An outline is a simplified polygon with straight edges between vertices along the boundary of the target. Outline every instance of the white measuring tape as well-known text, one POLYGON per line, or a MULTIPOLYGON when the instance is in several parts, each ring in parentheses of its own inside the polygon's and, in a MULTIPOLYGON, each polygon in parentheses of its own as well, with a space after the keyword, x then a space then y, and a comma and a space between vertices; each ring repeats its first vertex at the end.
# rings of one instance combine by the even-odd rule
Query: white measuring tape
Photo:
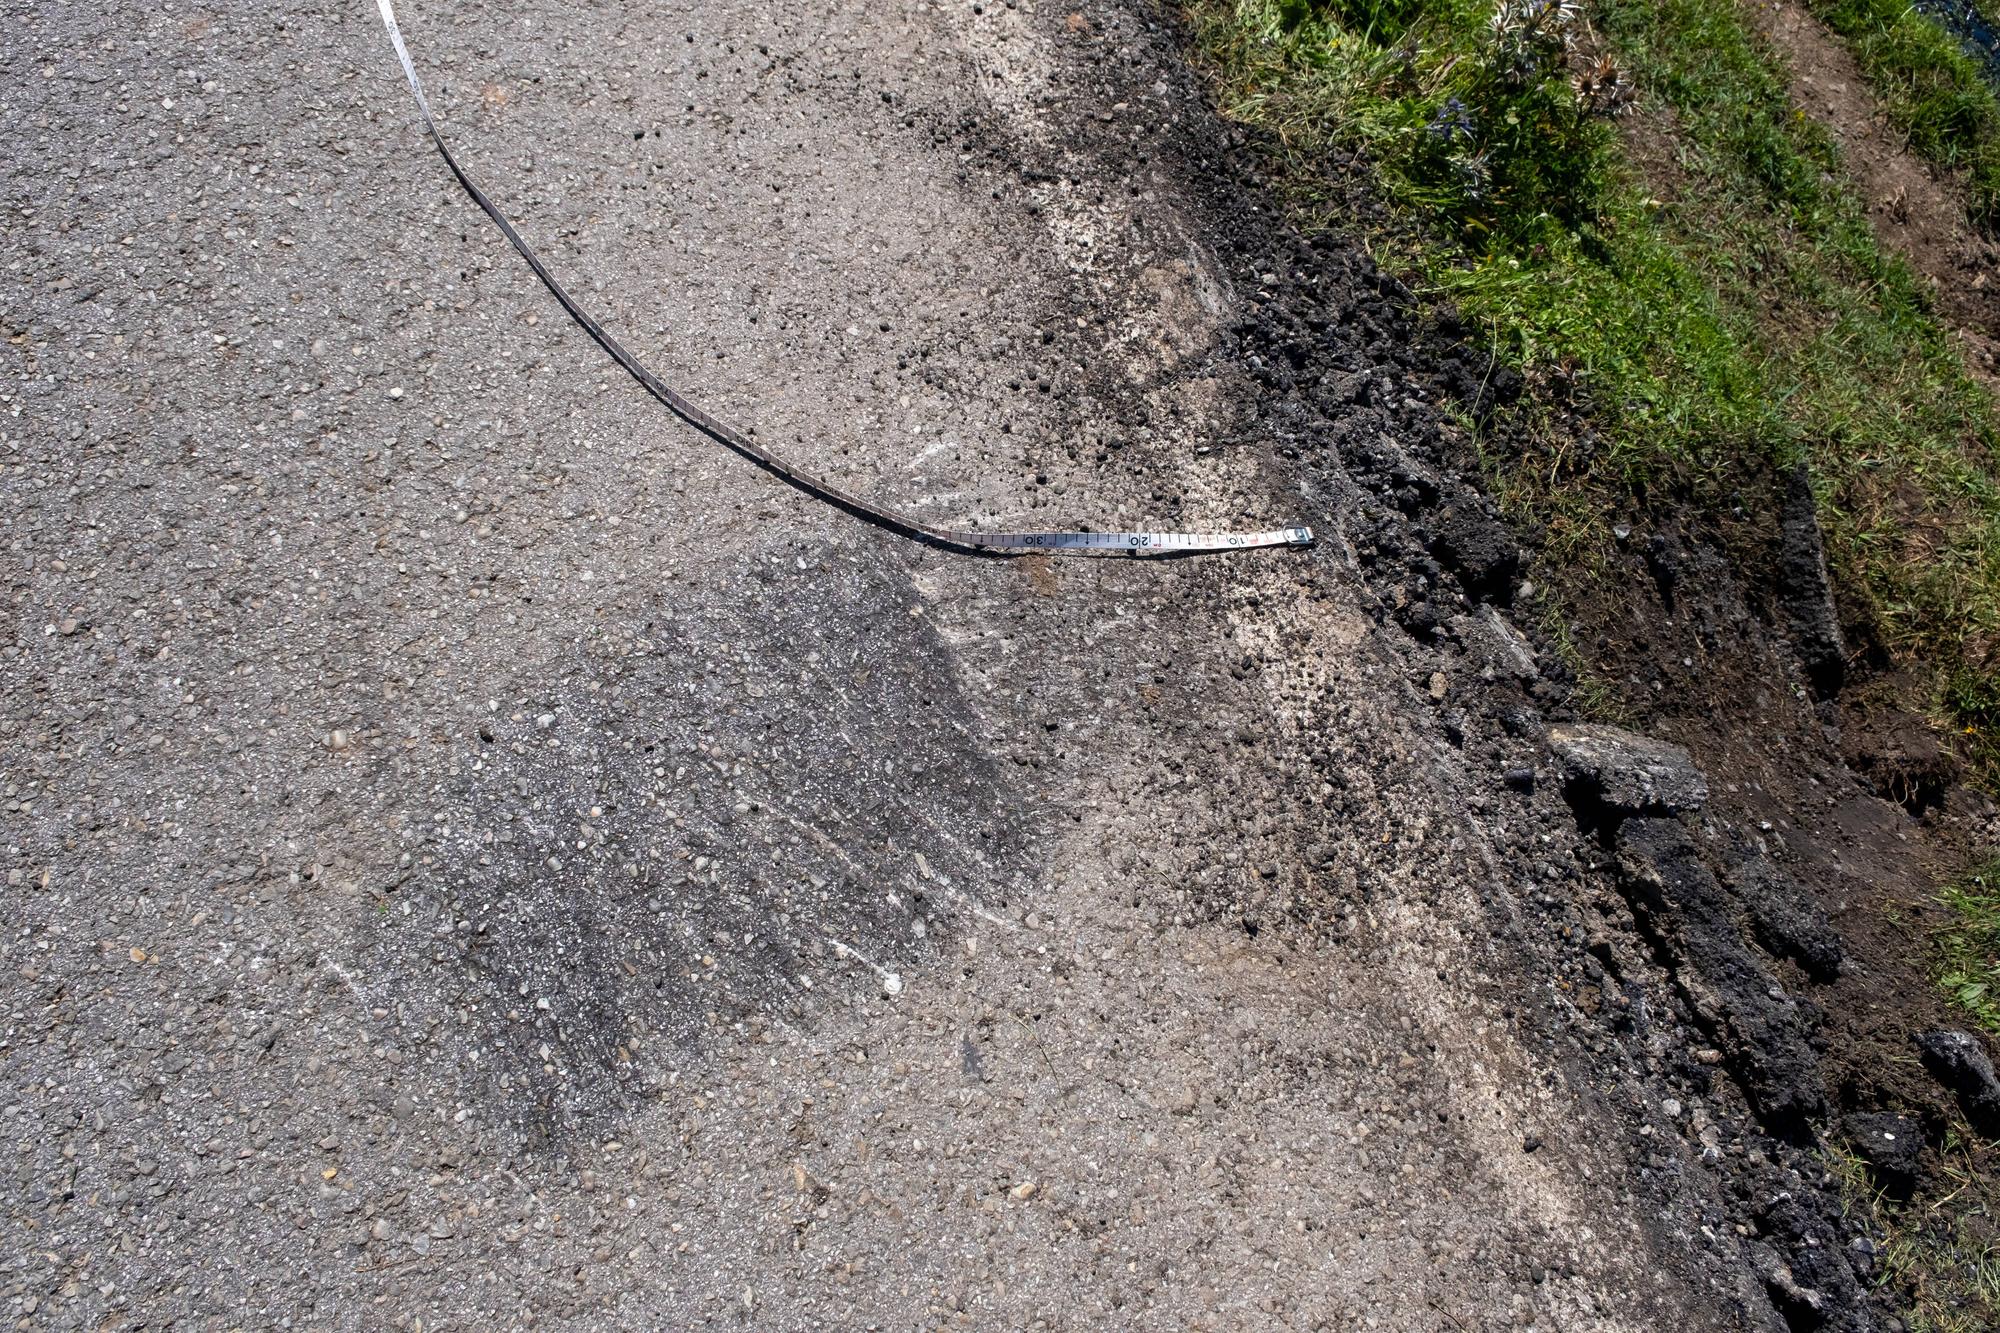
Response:
POLYGON ((573 319, 656 399, 693 427, 807 493, 890 530, 927 543, 970 552, 992 553, 1113 551, 1152 556, 1282 546, 1310 546, 1311 529, 1301 526, 1251 533, 1087 532, 1006 533, 940 528, 858 496, 783 461, 670 388, 644 366, 583 309, 452 154, 437 125, 401 33, 390 0, 377 0, 380 13, 416 102, 425 129, 456 179, 501 231, 573 319))

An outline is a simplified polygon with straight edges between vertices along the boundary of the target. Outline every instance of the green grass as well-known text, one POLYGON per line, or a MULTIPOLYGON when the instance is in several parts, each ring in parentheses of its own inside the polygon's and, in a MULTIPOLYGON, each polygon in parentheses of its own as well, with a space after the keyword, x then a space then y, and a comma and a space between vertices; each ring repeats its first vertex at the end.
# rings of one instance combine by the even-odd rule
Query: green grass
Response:
POLYGON ((1955 38, 1902 0, 1808 0, 1808 7, 1848 44, 1890 120, 1918 153, 1947 172, 1963 173, 1970 217, 1988 231, 2000 223, 2000 99, 1955 38))
POLYGON ((1995 857, 1943 893, 1942 900, 1951 920, 1936 933, 1938 983, 1950 999, 1990 1033, 2000 1038, 2000 857, 1995 857))
POLYGON ((1791 103, 1782 73, 1732 0, 1602 0, 1576 30, 1636 83, 1640 110, 1629 129, 1581 110, 1570 83, 1583 57, 1551 55, 1526 73, 1492 34, 1490 4, 1450 0, 1191 0, 1189 11, 1225 113, 1271 132, 1302 220, 1309 228, 1338 191, 1321 166, 1335 147, 1362 153, 1403 226, 1384 239, 1390 263, 1419 273, 1426 300, 1449 303, 1540 390, 1513 423, 1537 442, 1526 455, 1486 455, 1497 491, 1519 519, 1546 529, 1555 566, 1589 569, 1610 547, 1606 516, 1621 499, 1661 488, 1720 507, 1770 469, 1805 461, 1814 472, 1840 593, 1869 619, 1888 653, 1929 673, 1936 703, 1970 752, 2000 762, 2000 435, 1992 399, 1969 374, 1908 267, 1879 247, 1828 135, 1791 103), (1597 430, 1593 445, 1547 426, 1556 394, 1581 397, 1597 430))
POLYGON ((1864 1162, 1830 1138, 1822 1156, 1830 1175, 1836 1179, 1846 1215, 1863 1224, 1878 1242, 1879 1283, 1904 1294, 1909 1305, 1901 1314, 1910 1333, 1988 1333, 2000 1325, 2000 1249, 1994 1242, 2000 1207, 1989 1171, 1981 1168, 1981 1146, 1965 1132, 1952 1130, 1935 1156, 1931 1183, 1920 1198, 1901 1204, 1874 1191, 1864 1162))

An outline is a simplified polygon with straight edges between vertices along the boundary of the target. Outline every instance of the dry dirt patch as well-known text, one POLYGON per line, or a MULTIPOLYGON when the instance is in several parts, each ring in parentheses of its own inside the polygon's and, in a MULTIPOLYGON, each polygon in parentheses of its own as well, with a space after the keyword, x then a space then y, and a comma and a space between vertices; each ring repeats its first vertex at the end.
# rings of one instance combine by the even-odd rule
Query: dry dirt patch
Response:
POLYGON ((1972 366, 1990 378, 2000 337, 2000 282, 1993 275, 2000 252, 1969 223, 1961 190, 1954 180, 1939 177, 1910 150, 1870 92, 1863 72, 1838 38, 1801 7, 1753 0, 1749 8, 1758 30, 1774 45, 1791 71, 1793 99, 1833 135, 1879 238, 1928 279, 1940 314, 1966 336, 1972 366))

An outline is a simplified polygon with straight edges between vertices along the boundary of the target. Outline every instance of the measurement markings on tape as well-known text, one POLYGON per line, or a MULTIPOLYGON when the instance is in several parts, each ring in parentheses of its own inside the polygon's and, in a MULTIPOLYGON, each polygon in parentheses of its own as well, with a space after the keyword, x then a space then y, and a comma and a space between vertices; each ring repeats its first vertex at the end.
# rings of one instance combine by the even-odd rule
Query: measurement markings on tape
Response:
POLYGON ((499 229, 569 315, 636 381, 687 424, 804 492, 856 516, 915 540, 967 553, 991 554, 1120 552, 1137 555, 1170 555, 1282 546, 1303 547, 1312 545, 1311 529, 1301 526, 1246 533, 1083 532, 1023 533, 985 532, 937 527, 854 494, 786 462, 663 383, 581 306, 454 156, 437 125, 389 0, 376 2, 429 138, 460 185, 499 229))

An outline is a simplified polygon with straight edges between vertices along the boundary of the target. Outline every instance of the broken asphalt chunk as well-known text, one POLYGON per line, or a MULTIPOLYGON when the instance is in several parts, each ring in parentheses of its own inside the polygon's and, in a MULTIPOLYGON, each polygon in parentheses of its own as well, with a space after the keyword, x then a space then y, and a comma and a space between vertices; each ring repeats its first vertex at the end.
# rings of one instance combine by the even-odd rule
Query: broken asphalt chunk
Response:
POLYGON ((1549 743, 1566 768, 1565 794, 1580 812, 1607 812, 1616 817, 1640 814, 1672 814, 1698 810, 1707 798, 1707 782, 1684 748, 1606 724, 1568 724, 1549 727, 1549 743))
POLYGON ((2000 1079, 1979 1040, 1960 1030, 1935 1029, 1918 1034, 1915 1040, 1927 1070, 1956 1096, 1961 1110, 1974 1130, 1990 1138, 2000 1138, 2000 1079))

